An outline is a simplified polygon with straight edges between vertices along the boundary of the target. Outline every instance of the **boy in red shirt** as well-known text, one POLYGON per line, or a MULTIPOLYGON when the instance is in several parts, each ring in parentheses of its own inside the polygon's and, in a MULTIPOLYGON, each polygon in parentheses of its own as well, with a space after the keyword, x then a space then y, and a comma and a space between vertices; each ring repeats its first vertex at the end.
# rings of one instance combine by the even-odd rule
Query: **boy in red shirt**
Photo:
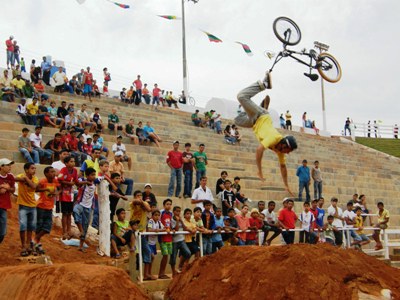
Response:
POLYGON ((160 104, 160 92, 161 90, 159 89, 157 84, 154 84, 153 94, 152 109, 154 108, 154 104, 156 104, 156 109, 157 111, 157 106, 161 105, 160 104))
POLYGON ((172 150, 168 152, 166 161, 171 170, 170 176, 170 180, 168 188, 168 197, 172 197, 173 196, 175 181, 175 178, 177 182, 175 193, 175 197, 177 197, 181 198, 180 194, 181 190, 182 174, 183 159, 182 154, 183 153, 178 150, 179 148, 179 141, 174 141, 173 146, 173 150, 172 150))
POLYGON ((53 167, 49 166, 44 169, 45 178, 42 178, 39 182, 36 192, 40 192, 39 200, 36 207, 37 215, 37 219, 36 232, 34 240, 35 244, 34 248, 38 254, 44 254, 44 251, 40 242, 41 238, 46 234, 50 233, 52 226, 52 212, 54 205, 56 197, 58 194, 59 183, 56 177, 56 171, 53 167))
POLYGON ((63 239, 69 239, 72 237, 71 228, 71 218, 73 211, 73 200, 74 200, 72 187, 79 184, 78 177, 78 173, 75 167, 75 159, 71 156, 64 159, 66 167, 61 170, 58 176, 58 180, 61 185, 61 192, 59 198, 61 205, 62 221, 63 239))
MULTIPOLYGON (((240 230, 244 231, 248 229, 250 225, 249 222, 249 218, 246 216, 248 212, 248 205, 244 204, 241 211, 241 214, 236 215, 235 218, 238 224, 240 230)), ((237 234, 238 239, 238 246, 242 246, 246 244, 246 240, 247 236, 246 232, 241 232, 237 234)))
POLYGON ((295 229, 295 222, 296 222, 298 218, 296 214, 292 209, 293 209, 294 204, 293 200, 289 199, 287 201, 286 199, 287 208, 282 209, 279 214, 279 218, 278 219, 282 228, 287 230, 282 230, 282 236, 286 244, 293 244, 294 242, 295 232, 293 231, 288 231, 291 229, 295 229))
POLYGON ((257 208, 253 208, 251 211, 251 216, 249 220, 249 225, 250 225, 248 229, 252 230, 252 232, 247 233, 246 240, 246 245, 257 245, 258 230, 261 229, 263 224, 259 217, 259 213, 257 208))
MULTIPOLYGON (((170 279, 170 277, 165 274, 165 271, 168 260, 168 255, 172 255, 172 243, 173 237, 169 234, 161 236, 161 241, 160 245, 162 256, 163 256, 160 265, 158 279, 170 279)), ((164 209, 161 213, 161 222, 164 227, 166 232, 171 232, 171 221, 173 216, 171 211, 172 203, 172 199, 167 199, 163 201, 163 205, 164 209)))
POLYGON ((6 234, 7 226, 7 210, 11 208, 11 196, 15 191, 15 180, 14 175, 10 173, 11 171, 11 165, 15 163, 8 159, 4 158, 0 160, 0 245, 2 242, 6 234))

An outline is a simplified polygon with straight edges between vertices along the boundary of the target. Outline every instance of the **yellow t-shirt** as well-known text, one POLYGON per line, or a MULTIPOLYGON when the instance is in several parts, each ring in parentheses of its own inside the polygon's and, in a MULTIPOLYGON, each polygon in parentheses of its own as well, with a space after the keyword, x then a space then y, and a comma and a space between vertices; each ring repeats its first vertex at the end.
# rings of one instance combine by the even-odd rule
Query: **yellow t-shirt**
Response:
POLYGON ((287 121, 290 121, 292 117, 290 113, 286 113, 285 116, 287 121))
POLYGON ((96 177, 97 177, 100 170, 98 158, 97 160, 96 158, 94 162, 91 158, 89 158, 86 160, 85 161, 87 168, 92 168, 96 170, 96 177))
MULTIPOLYGON (((35 189, 32 189, 27 183, 23 182, 18 182, 18 193, 17 204, 22 205, 29 207, 36 207, 35 194, 35 189)), ((39 179, 35 176, 34 175, 32 179, 33 183, 37 184, 39 183, 39 179)), ((25 174, 21 174, 17 175, 17 178, 21 178, 25 176, 25 174)))
MULTIPOLYGON (((378 219, 379 224, 380 222, 384 222, 386 218, 389 218, 390 217, 389 212, 387 209, 383 209, 382 215, 381 216, 378 209, 378 213, 377 211, 378 219)), ((388 222, 385 224, 387 225, 390 223, 388 222)))
POLYGON ((34 105, 32 102, 31 104, 27 105, 27 110, 30 115, 36 115, 38 111, 38 105, 34 105))
POLYGON ((25 81, 23 79, 17 80, 15 77, 11 82, 12 85, 19 89, 22 89, 25 85, 25 81))
MULTIPOLYGON (((258 118, 256 122, 253 126, 253 131, 256 136, 258 140, 265 148, 269 148, 271 149, 282 140, 283 136, 273 127, 272 119, 268 114, 264 114, 258 118)), ((283 165, 285 164, 285 157, 284 153, 277 152, 273 150, 277 154, 280 164, 283 165)))
MULTIPOLYGON (((354 220, 355 220, 355 224, 354 227, 357 228, 363 227, 363 219, 361 215, 360 216, 356 216, 354 220)), ((363 230, 357 230, 357 234, 364 234, 363 230)))
POLYGON ((130 205, 131 213, 130 220, 139 220, 140 222, 138 228, 139 232, 143 232, 146 231, 147 223, 147 211, 140 205, 135 204, 131 203, 130 205))
MULTIPOLYGON (((194 222, 188 221, 185 219, 183 221, 184 226, 185 225, 188 230, 191 230, 196 229, 197 226, 194 222)), ((185 242, 188 243, 192 242, 192 238, 196 235, 192 234, 186 234, 185 237, 185 242)))

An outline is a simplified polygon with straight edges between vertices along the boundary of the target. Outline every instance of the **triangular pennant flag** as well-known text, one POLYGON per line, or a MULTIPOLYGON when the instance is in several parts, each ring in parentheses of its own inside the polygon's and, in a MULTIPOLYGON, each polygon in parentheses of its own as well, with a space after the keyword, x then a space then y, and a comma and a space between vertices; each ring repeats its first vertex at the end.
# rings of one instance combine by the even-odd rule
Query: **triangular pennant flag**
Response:
POLYGON ((176 20, 181 18, 176 17, 178 16, 168 15, 158 15, 159 17, 170 20, 176 20))
POLYGON ((245 44, 240 42, 235 42, 239 44, 243 47, 243 49, 247 55, 252 56, 253 54, 248 45, 245 44))
POLYGON ((270 51, 268 51, 268 50, 264 52, 264 55, 270 59, 273 59, 271 58, 275 57, 276 54, 274 52, 270 51))
POLYGON ((126 9, 130 8, 130 6, 125 4, 120 4, 122 3, 115 2, 108 0, 110 2, 120 7, 121 8, 126 9))
POLYGON ((222 40, 211 34, 207 32, 203 31, 208 37, 208 38, 210 42, 214 42, 217 43, 222 42, 222 40))

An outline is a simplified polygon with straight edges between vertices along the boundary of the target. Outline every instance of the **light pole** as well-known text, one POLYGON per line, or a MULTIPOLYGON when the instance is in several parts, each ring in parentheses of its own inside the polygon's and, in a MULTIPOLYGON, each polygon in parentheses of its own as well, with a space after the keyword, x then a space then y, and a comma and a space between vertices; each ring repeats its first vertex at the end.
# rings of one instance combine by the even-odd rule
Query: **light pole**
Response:
MULTIPOLYGON (((188 88, 187 71, 187 67, 186 48, 186 41, 185 22, 185 6, 184 4, 185 0, 181 0, 182 18, 182 46, 183 66, 183 89, 184 93, 188 100, 188 88)), ((200 0, 186 0, 189 1, 193 1, 191 2, 196 3, 200 0)))
MULTIPOLYGON (((324 80, 321 76, 321 87, 322 101, 322 105, 323 123, 323 130, 326 131, 327 131, 326 113, 325 104, 324 82, 324 80)), ((314 43, 314 48, 319 49, 320 53, 324 52, 322 51, 327 51, 329 48, 329 46, 320 42, 316 41, 314 43)))

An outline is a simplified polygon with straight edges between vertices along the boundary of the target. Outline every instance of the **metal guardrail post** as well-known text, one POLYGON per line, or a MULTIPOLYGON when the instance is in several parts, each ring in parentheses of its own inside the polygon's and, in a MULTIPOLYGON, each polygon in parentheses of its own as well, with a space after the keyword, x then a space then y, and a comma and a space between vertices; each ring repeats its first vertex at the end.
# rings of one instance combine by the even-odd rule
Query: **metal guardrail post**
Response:
POLYGON ((384 251, 384 255, 385 259, 390 259, 389 252, 388 239, 388 235, 384 229, 383 231, 383 235, 384 251))
POLYGON ((203 252, 203 239, 201 231, 199 234, 199 241, 200 253, 200 257, 203 257, 204 253, 203 252))
POLYGON ((139 251, 139 282, 142 283, 143 281, 143 265, 142 248, 142 240, 141 242, 142 236, 140 232, 139 233, 138 237, 139 239, 138 243, 139 251))

